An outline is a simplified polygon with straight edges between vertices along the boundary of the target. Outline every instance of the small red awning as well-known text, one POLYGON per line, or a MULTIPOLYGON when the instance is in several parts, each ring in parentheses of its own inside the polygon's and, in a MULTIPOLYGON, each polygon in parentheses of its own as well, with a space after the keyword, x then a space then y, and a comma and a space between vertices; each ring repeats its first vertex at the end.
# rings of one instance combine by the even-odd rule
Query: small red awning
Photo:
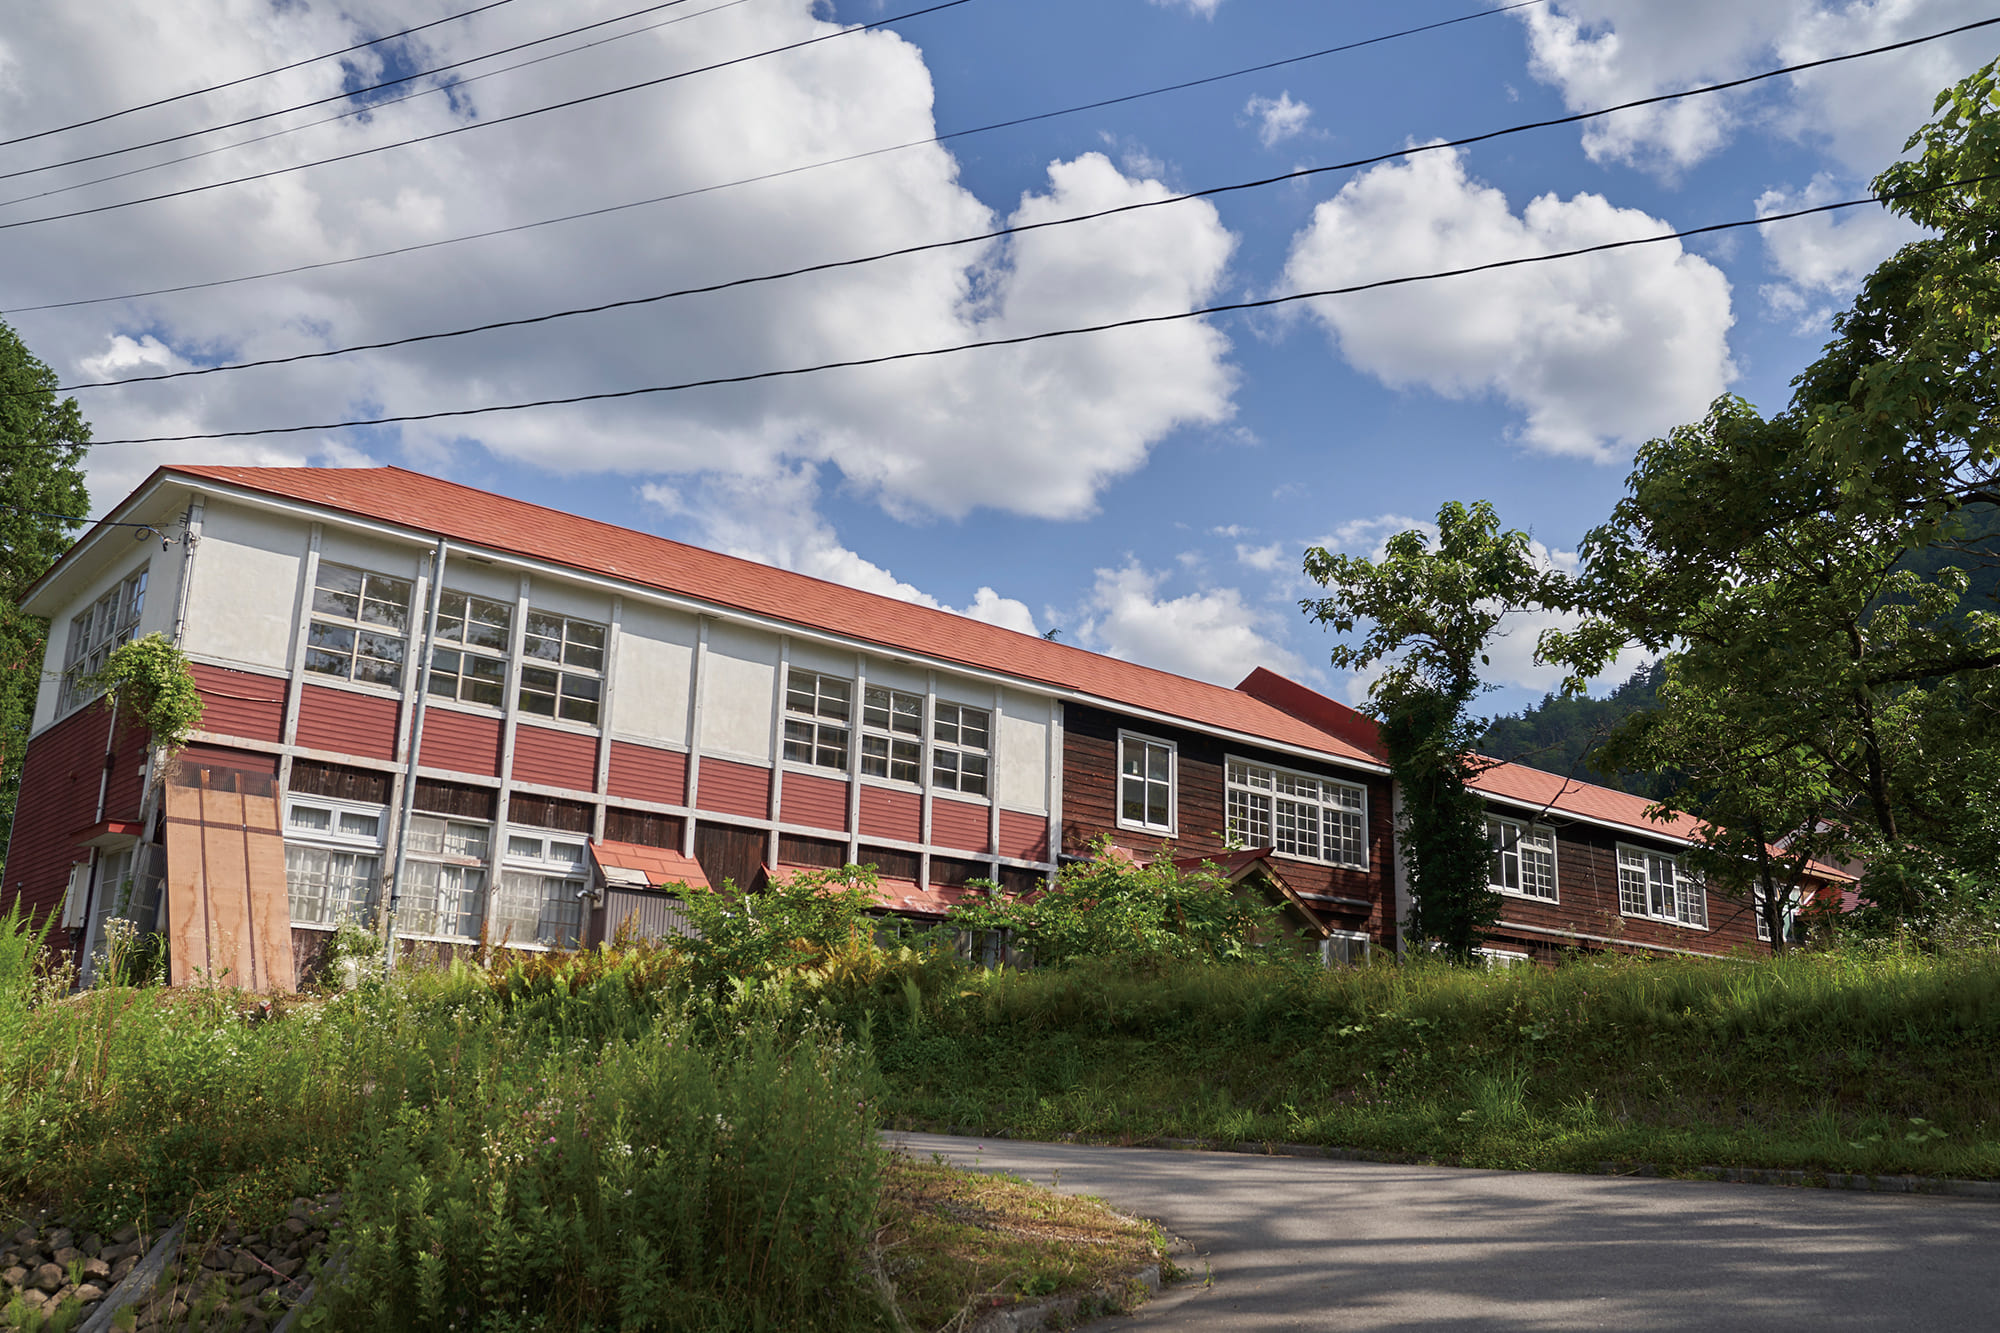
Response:
POLYGON ((667 849, 621 842, 604 841, 590 843, 590 854, 607 884, 620 888, 657 890, 684 885, 706 889, 711 887, 699 864, 693 859, 667 849))

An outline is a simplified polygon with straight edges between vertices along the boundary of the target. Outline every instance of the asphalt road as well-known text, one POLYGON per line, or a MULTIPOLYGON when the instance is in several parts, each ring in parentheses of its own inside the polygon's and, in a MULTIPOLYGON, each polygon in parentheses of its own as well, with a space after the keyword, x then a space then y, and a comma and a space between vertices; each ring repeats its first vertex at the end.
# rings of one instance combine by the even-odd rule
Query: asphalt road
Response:
POLYGON ((1194 1277, 1116 1325, 1139 1330, 1215 1331, 1444 1329, 2000 1330, 2000 1204, 1969 1200, 1658 1180, 1481 1171, 895 1133, 886 1137, 925 1160, 935 1151, 964 1166, 1007 1171, 1153 1219, 1195 1246, 1194 1277))

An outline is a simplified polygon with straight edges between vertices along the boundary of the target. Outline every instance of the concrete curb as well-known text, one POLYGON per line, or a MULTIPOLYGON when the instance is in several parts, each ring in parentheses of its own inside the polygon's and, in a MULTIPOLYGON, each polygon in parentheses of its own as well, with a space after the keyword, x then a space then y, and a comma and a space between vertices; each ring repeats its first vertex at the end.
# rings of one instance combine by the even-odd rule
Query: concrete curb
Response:
POLYGON ((152 1290, 167 1266, 177 1254, 187 1223, 184 1219, 177 1223, 155 1243, 145 1256, 103 1300, 79 1327, 76 1333, 109 1333, 117 1312, 145 1298, 152 1290))
MULTIPOLYGON (((1946 1196, 2000 1202, 2000 1182, 1902 1175, 1878 1175, 1804 1170, 1706 1166, 1670 1172, 1648 1163, 1630 1164, 1602 1162, 1593 1169, 1554 1171, 1550 1174, 1580 1174, 1687 1180, 1868 1192, 1946 1196)), ((1461 1163, 1362 1150, 1304 1144, 1225 1142, 1195 1139, 1162 1139, 1128 1146, 1377 1163, 1430 1165, 1461 1169, 1506 1169, 1502 1168, 1464 1168, 1461 1163)))
MULTIPOLYGON (((1110 1293, 1105 1286, 1088 1293, 1015 1305, 991 1311, 972 1323, 965 1333, 1031 1333, 1051 1327, 1068 1328, 1078 1325, 1080 1309, 1085 1301, 1095 1301, 1110 1293)), ((1157 1295, 1165 1284, 1162 1264, 1153 1264, 1139 1270, 1118 1284, 1119 1294, 1128 1294, 1133 1284, 1144 1286, 1147 1301, 1157 1295)), ((1192 1248, 1184 1241, 1176 1239, 1169 1245, 1168 1258, 1192 1254, 1192 1248)), ((1084 1317, 1093 1320, 1114 1312, 1098 1310, 1084 1317)), ((1125 1307, 1122 1313, 1131 1313, 1142 1301, 1125 1307)))

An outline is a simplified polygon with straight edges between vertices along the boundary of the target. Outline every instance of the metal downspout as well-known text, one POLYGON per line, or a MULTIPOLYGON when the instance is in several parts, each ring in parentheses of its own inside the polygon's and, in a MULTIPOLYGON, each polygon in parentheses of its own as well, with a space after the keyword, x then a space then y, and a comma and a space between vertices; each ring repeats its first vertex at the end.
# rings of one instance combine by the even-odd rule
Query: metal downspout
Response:
POLYGON ((388 907, 388 939, 384 954, 384 977, 390 976, 396 961, 401 890, 407 866, 407 845, 412 814, 428 692, 426 679, 438 620, 448 543, 441 537, 433 554, 430 594, 421 651, 412 666, 418 673, 403 791, 398 824, 396 856, 388 907))

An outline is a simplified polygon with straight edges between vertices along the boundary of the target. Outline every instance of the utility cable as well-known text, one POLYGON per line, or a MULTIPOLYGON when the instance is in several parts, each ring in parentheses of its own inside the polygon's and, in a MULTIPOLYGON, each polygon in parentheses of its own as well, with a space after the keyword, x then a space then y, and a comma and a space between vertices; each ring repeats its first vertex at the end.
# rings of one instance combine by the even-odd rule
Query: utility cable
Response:
POLYGON ((94 518, 38 511, 10 504, 0 507, 23 517, 51 519, 70 525, 84 525, 135 528, 159 538, 165 543, 171 544, 175 539, 164 533, 159 525, 101 518, 94 518))
POLYGON ((162 98, 76 122, 0 141, 2 148, 101 123, 139 112, 219 91, 408 36, 442 24, 465 19, 512 2, 514 0, 490 0, 486 4, 340 49, 202 88, 162 98))
MULTIPOLYGON (((388 98, 327 117, 196 152, 6 200, 0 200, 1 209, 198 160, 295 134, 313 128, 363 116, 419 98, 452 93, 493 77, 644 34, 749 2, 749 0, 726 0, 721 4, 630 30, 435 86, 388 98)), ((686 0, 669 0, 664 4, 653 6, 654 10, 680 4, 686 0)), ((473 62, 490 58, 498 52, 473 58, 473 62)), ((343 94, 336 98, 322 100, 342 100, 353 94, 343 94)), ((545 38, 529 45, 551 40, 545 38)), ((375 87, 389 87, 389 82, 375 87)))
MULTIPOLYGON (((1657 102, 1701 96, 1779 76, 1936 40, 1960 30, 1763 72, 1725 83, 1658 95, 1594 111, 1504 128, 1458 139, 1435 142, 1333 164, 1047 220, 998 228, 982 233, 769 273, 519 318, 356 345, 204 367, 60 385, 58 393, 203 376, 381 350, 659 303, 687 296, 712 293, 985 242, 1031 232, 1147 210, 1447 150, 1548 127, 1572 124, 1657 102)), ((1973 23, 1968 28, 2000 23, 1996 18, 1973 23)))
POLYGON ((935 358, 967 351, 1014 346, 1121 329, 1164 324, 1220 314, 1266 309, 1308 300, 1329 298, 1537 264, 1770 224, 2000 179, 2000 172, 1910 190, 1893 192, 1779 213, 1552 252, 1337 287, 1220 304, 1170 314, 1135 317, 1089 325, 804 366, 506 404, 402 414, 312 424, 96 441, 94 446, 177 443, 313 432, 470 417, 545 407, 607 401, 795 377, 832 371, 935 358))
POLYGON ((494 118, 482 119, 426 134, 242 176, 83 209, 0 223, 0 231, 120 210, 148 203, 183 197, 285 175, 522 120, 728 68, 968 4, 974 0, 941 0, 928 6, 756 52, 494 118))
MULTIPOLYGON (((303 103, 122 147, 1 173, 0 180, 8 180, 101 160, 241 127, 295 112, 350 99, 573 36, 678 5, 687 0, 662 0, 647 7, 562 31, 357 88, 344 90, 303 103)), ((379 105, 394 104, 387 100, 360 109, 365 112, 379 105)), ((262 142, 255 138, 245 143, 262 142)))
POLYGON ((123 294, 16 307, 6 313, 18 314, 148 298, 262 280, 392 257, 551 226, 684 199, 966 137, 1121 104, 1245 76, 1544 3, 1549 0, 1521 0, 1517 3, 1377 36, 1232 71, 1055 110, 1037 113, 808 163, 727 182, 417 244, 257 273, 123 294))

